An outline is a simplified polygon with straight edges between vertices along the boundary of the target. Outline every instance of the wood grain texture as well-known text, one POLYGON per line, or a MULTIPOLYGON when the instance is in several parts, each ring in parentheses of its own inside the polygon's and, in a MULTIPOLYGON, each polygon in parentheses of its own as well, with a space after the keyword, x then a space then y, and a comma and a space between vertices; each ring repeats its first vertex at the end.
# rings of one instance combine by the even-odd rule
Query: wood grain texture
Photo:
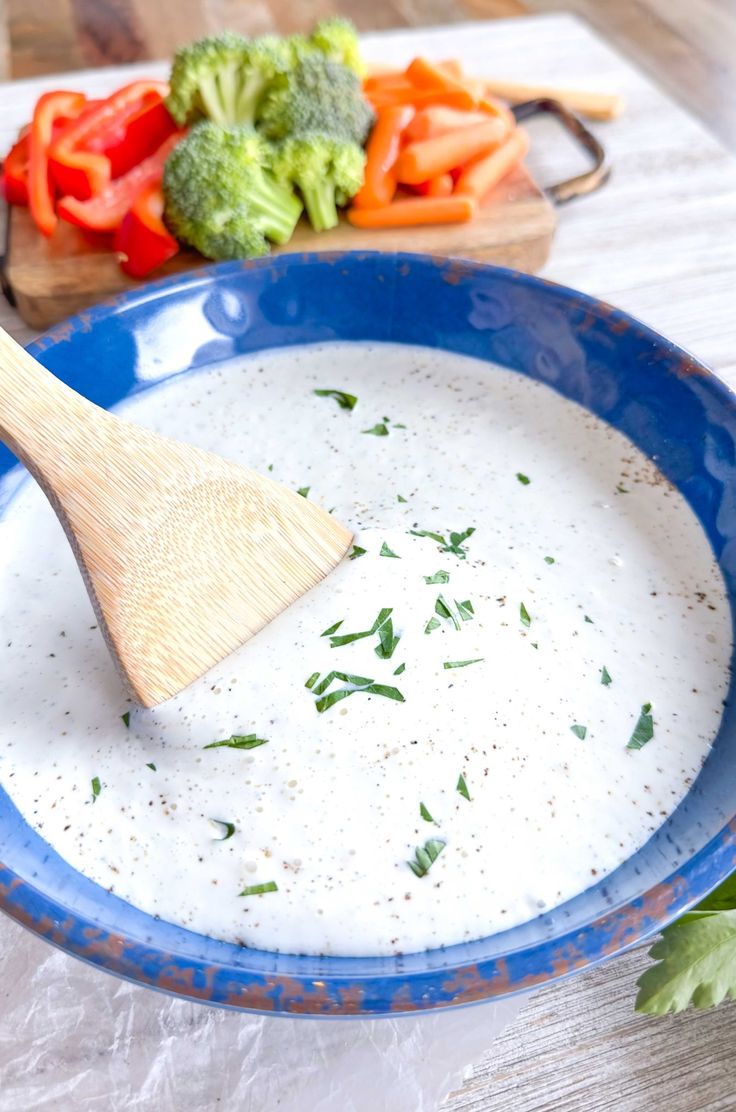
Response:
MULTIPOLYGON (((628 106, 622 118, 598 127, 614 162, 614 177, 598 195, 561 208, 553 252, 544 275, 616 303, 695 352, 736 388, 736 321, 733 308, 736 277, 736 172, 733 159, 702 126, 579 22, 558 15, 541 18, 425 31, 421 50, 435 58, 456 54, 481 73, 492 57, 498 74, 522 82, 533 71, 536 81, 622 91, 628 106)), ((516 1023, 492 1046, 465 1086, 443 1105, 443 1112, 705 1112, 734 1112, 733 1048, 736 1043, 736 1005, 664 1019, 634 1016, 635 981, 649 960, 641 950, 531 997, 516 1023)), ((563 150, 544 124, 533 133, 532 168, 539 181, 549 181, 580 168, 577 153, 563 150)), ((6 146, 39 89, 36 84, 16 86, 12 103, 0 101, 0 148, 6 146)), ((388 38, 368 38, 369 56, 377 61, 401 64, 417 44, 405 29, 388 38)), ((32 331, 0 299, 0 321, 26 343, 32 331)), ((666 72, 669 62, 655 55, 659 39, 650 42, 651 72, 666 72)), ((418 1112, 400 1107, 377 1099, 373 1112, 418 1112)), ((159 1001, 152 996, 149 1027, 158 1031, 159 1001)), ((673 27, 687 0, 674 0, 669 7, 673 27)), ((607 12, 614 4, 585 1, 579 8, 607 12)), ((384 20, 385 5, 375 0, 373 26, 384 20)), ((688 59, 685 45, 682 58, 672 61, 672 81, 688 59)), ((730 94, 721 107, 734 120, 734 101, 730 94)), ((700 72, 703 83, 713 78, 711 66, 700 72)), ((479 1024, 486 1022, 481 1006, 474 1010, 479 1024)), ((103 1002, 110 995, 105 981, 99 993, 103 1002)), ((474 0, 475 12, 482 15, 483 0, 474 0)), ((687 103, 697 112, 697 94, 687 103)), ((637 36, 635 18, 627 34, 637 36)), ((636 48, 646 49, 643 33, 636 48)))
POLYGON ((131 692, 146 707, 155 706, 178 693, 235 650, 325 577, 346 554, 353 535, 321 507, 271 479, 192 446, 164 438, 100 409, 58 381, 0 328, 0 437, 37 479, 61 521, 78 562, 107 643, 131 692))
MULTIPOLYGON (((342 221, 338 227, 316 236, 303 219, 289 243, 273 253, 308 251, 359 250, 422 251, 435 254, 471 257, 532 272, 539 270, 548 257, 556 221, 554 208, 522 168, 503 180, 473 221, 466 224, 362 231, 342 221)), ((21 318, 34 327, 45 328, 108 295, 140 285, 123 274, 108 244, 93 245, 74 227, 62 221, 50 241, 39 235, 26 209, 11 210, 8 257, 4 269, 21 318)), ((206 262, 194 252, 182 252, 158 272, 156 276, 187 271, 206 262)))

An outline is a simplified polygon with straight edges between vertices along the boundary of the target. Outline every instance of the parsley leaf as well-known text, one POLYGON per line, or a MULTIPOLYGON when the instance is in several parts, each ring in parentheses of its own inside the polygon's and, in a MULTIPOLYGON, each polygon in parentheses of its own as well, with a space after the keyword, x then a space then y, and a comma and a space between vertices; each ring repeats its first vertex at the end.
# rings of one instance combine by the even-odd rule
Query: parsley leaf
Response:
POLYGON ((431 815, 428 810, 422 802, 420 802, 420 817, 425 821, 432 823, 434 821, 431 815))
POLYGON ((354 633, 334 636, 330 636, 331 647, 336 648, 373 635, 380 630, 381 626, 389 619, 392 613, 392 608, 382 608, 372 626, 369 630, 361 631, 354 633))
POLYGON ((545 555, 544 560, 548 565, 552 565, 556 562, 554 558, 550 556, 546 556, 545 555))
POLYGON ((314 686, 314 676, 310 677, 308 684, 313 690, 313 694, 320 696, 315 705, 318 712, 322 713, 344 699, 357 693, 373 694, 404 703, 404 697, 398 689, 392 686, 375 683, 371 678, 358 676, 341 672, 333 671, 326 674, 318 684, 314 686), (339 680, 352 686, 335 690, 328 694, 324 694, 335 679, 339 680))
POLYGON ((214 840, 218 841, 226 841, 234 835, 236 828, 234 823, 225 821, 224 820, 210 819, 210 822, 218 828, 225 828, 222 836, 214 840))
POLYGON ((465 660, 443 662, 443 669, 447 670, 451 669, 462 668, 484 660, 484 658, 476 658, 465 660))
POLYGON ((587 731, 587 727, 583 725, 577 724, 573 724, 570 728, 571 732, 577 737, 582 740, 586 739, 587 731))
POLYGON ((523 485, 529 485, 531 481, 528 476, 522 473, 516 473, 516 477, 519 482, 523 485))
POLYGON ((441 623, 437 617, 433 616, 427 623, 424 630, 424 634, 429 634, 434 630, 440 627, 441 623))
POLYGON ((640 715, 627 746, 628 749, 639 750, 645 746, 654 736, 654 725, 651 713, 651 703, 647 703, 642 706, 640 715))
POLYGON ((350 410, 354 409, 358 401, 357 397, 343 391, 335 389, 315 389, 314 394, 319 397, 330 397, 335 399, 340 408, 346 410, 350 410))
POLYGON ((308 487, 297 488, 296 493, 306 499, 308 496, 311 487, 307 486, 308 487))
POLYGON ((101 783, 99 778, 95 776, 91 781, 92 797, 93 804, 101 793, 101 783))
POLYGON ((383 557, 397 558, 401 558, 393 551, 390 548, 384 541, 380 550, 379 555, 383 557))
POLYGON ((519 610, 521 623, 524 627, 529 628, 531 624, 531 618, 523 602, 521 602, 519 610))
POLYGON ((248 886, 243 889, 239 894, 242 897, 257 895, 278 891, 278 887, 276 882, 270 881, 265 883, 248 886))
POLYGON ((122 721, 127 729, 130 725, 130 711, 126 711, 125 713, 120 716, 122 721))
POLYGON ((406 665, 405 663, 402 663, 394 670, 393 675, 400 675, 405 671, 406 665))
POLYGON ((204 746, 203 749, 210 749, 218 747, 227 747, 242 750, 249 750, 268 743, 268 739, 259 738, 253 733, 248 735, 233 735, 227 739, 214 742, 204 746))
POLYGON ((393 632, 393 626, 392 619, 389 617, 378 630, 379 644, 374 650, 377 656, 382 659, 390 659, 392 656, 401 638, 393 632))
POLYGON ((457 792, 463 796, 467 801, 471 801, 471 799, 464 776, 460 773, 456 787, 457 792))
POLYGON ((667 927, 650 951, 650 956, 658 963, 646 970, 638 982, 639 991, 636 1001, 636 1011, 659 1015, 683 1010, 691 1003, 698 1008, 712 1007, 728 997, 736 1000, 736 909, 715 911, 696 911, 667 927))
POLYGON ((335 633, 339 627, 343 624, 344 619, 335 623, 323 632, 320 636, 322 637, 329 636, 335 633))
POLYGON ((409 534, 420 537, 426 537, 434 540, 440 544, 446 544, 446 538, 442 535, 424 530, 409 530, 409 534))
POLYGON ((151 762, 147 763, 146 762, 146 767, 155 772, 157 769, 155 763, 151 762))
POLYGON ((385 423, 381 422, 376 424, 371 429, 362 430, 363 433, 380 437, 384 437, 389 435, 389 431, 385 423))
POLYGON ((429 585, 444 584, 448 583, 450 578, 449 571, 441 570, 430 576, 424 576, 424 582, 429 585))
POLYGON ((462 532, 450 532, 449 537, 449 543, 445 536, 434 532, 423 530, 409 530, 409 534, 421 537, 427 537, 435 541, 442 546, 440 552, 447 552, 455 555, 460 559, 466 559, 466 550, 463 546, 463 542, 469 538, 475 531, 475 527, 470 527, 462 532))
POLYGON ((603 686, 609 686, 612 682, 612 678, 605 665, 601 668, 601 677, 600 681, 603 686))
POLYGON ((462 602, 455 601, 460 618, 464 621, 472 620, 474 616, 474 609, 470 600, 466 600, 462 602))
POLYGON ((593 620, 586 614, 584 616, 584 622, 590 624, 594 624, 593 620))
POLYGON ((445 847, 447 843, 439 839, 430 839, 425 843, 424 847, 417 848, 415 852, 415 860, 407 862, 409 866, 417 877, 424 877, 445 847))
POLYGON ((366 553, 366 549, 356 545, 354 545, 351 553, 350 553, 348 558, 351 560, 358 558, 366 553))
POLYGON ((397 502, 402 503, 406 503, 407 499, 400 494, 398 494, 397 497, 397 502))

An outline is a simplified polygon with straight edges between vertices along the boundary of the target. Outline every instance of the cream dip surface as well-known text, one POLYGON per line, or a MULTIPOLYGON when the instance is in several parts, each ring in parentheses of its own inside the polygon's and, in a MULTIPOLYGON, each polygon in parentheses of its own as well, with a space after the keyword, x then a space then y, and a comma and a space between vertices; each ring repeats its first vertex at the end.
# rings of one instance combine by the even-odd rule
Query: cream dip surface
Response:
POLYGON ((121 409, 131 419, 269 473, 332 511, 355 531, 356 551, 326 581, 186 692, 151 712, 132 706, 109 659, 71 552, 53 513, 34 484, 26 484, 0 523, 0 782, 27 821, 75 868, 145 911, 202 933, 264 949, 316 954, 377 955, 420 950, 477 938, 533 917, 588 887, 635 852, 687 794, 717 731, 727 687, 732 634, 725 588, 704 534, 683 498, 625 437, 548 388, 514 373, 450 353, 395 345, 337 343, 252 356, 180 378, 137 395, 121 409), (358 398, 352 411, 314 389, 337 389, 358 398))

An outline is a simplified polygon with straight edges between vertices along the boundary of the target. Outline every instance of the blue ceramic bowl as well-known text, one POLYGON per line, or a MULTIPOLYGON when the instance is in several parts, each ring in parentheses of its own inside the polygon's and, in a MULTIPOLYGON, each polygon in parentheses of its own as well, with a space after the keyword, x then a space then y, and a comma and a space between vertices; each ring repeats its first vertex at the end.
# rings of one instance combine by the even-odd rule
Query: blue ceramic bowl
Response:
MULTIPOLYGON (((44 365, 90 399, 106 407, 165 378, 263 348, 334 340, 368 340, 423 344, 496 362, 546 383, 614 425, 654 460, 692 505, 720 563, 733 607, 736 582, 736 415, 733 396, 695 359, 625 314, 585 296, 523 274, 473 263, 409 255, 347 253, 291 256, 217 266, 149 285, 79 315, 43 336, 30 350, 44 365)), ((716 742, 696 783, 679 808, 642 849, 603 881, 538 919, 476 942, 397 958, 326 958, 270 954, 208 939, 146 915, 75 872, 24 822, 8 795, 0 793, 0 906, 15 919, 70 953, 130 980, 215 1004, 249 1010, 331 1016, 373 1015, 455 1006, 528 989, 618 954, 688 909, 736 867, 736 702, 730 697, 716 742)), ((10 496, 12 455, 0 449, 1 515, 10 496)))

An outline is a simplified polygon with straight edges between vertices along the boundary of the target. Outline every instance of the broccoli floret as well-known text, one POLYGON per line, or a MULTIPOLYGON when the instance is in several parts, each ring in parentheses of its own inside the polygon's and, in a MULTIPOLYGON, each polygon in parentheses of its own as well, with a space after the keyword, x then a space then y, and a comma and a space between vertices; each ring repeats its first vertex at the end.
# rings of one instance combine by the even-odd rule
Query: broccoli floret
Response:
POLYGON ((278 140, 313 132, 333 135, 363 145, 374 120, 373 112, 362 95, 358 78, 353 71, 340 64, 332 62, 320 53, 303 55, 290 71, 275 76, 262 100, 258 115, 258 126, 267 138, 278 140))
POLYGON ((273 36, 252 41, 230 31, 188 44, 177 51, 173 62, 167 106, 174 119, 181 125, 206 117, 225 127, 253 124, 260 99, 272 78, 291 64, 291 56, 283 40, 273 36))
POLYGON ((316 25, 308 41, 331 60, 344 65, 352 70, 361 78, 366 71, 361 58, 356 29, 350 21, 338 16, 334 16, 321 20, 316 25))
POLYGON ((194 247, 207 257, 215 259, 241 258, 266 254, 269 249, 268 239, 282 245, 290 239, 302 210, 302 204, 286 181, 278 180, 270 170, 272 152, 269 144, 249 128, 224 129, 211 121, 202 121, 174 148, 165 165, 163 183, 165 202, 164 219, 176 238, 194 247))
POLYGON ((298 186, 302 196, 310 222, 315 231, 322 231, 334 227, 338 222, 336 206, 344 204, 357 193, 363 182, 365 154, 362 148, 351 141, 322 134, 313 133, 286 140, 279 146, 274 162, 274 173, 298 186))

